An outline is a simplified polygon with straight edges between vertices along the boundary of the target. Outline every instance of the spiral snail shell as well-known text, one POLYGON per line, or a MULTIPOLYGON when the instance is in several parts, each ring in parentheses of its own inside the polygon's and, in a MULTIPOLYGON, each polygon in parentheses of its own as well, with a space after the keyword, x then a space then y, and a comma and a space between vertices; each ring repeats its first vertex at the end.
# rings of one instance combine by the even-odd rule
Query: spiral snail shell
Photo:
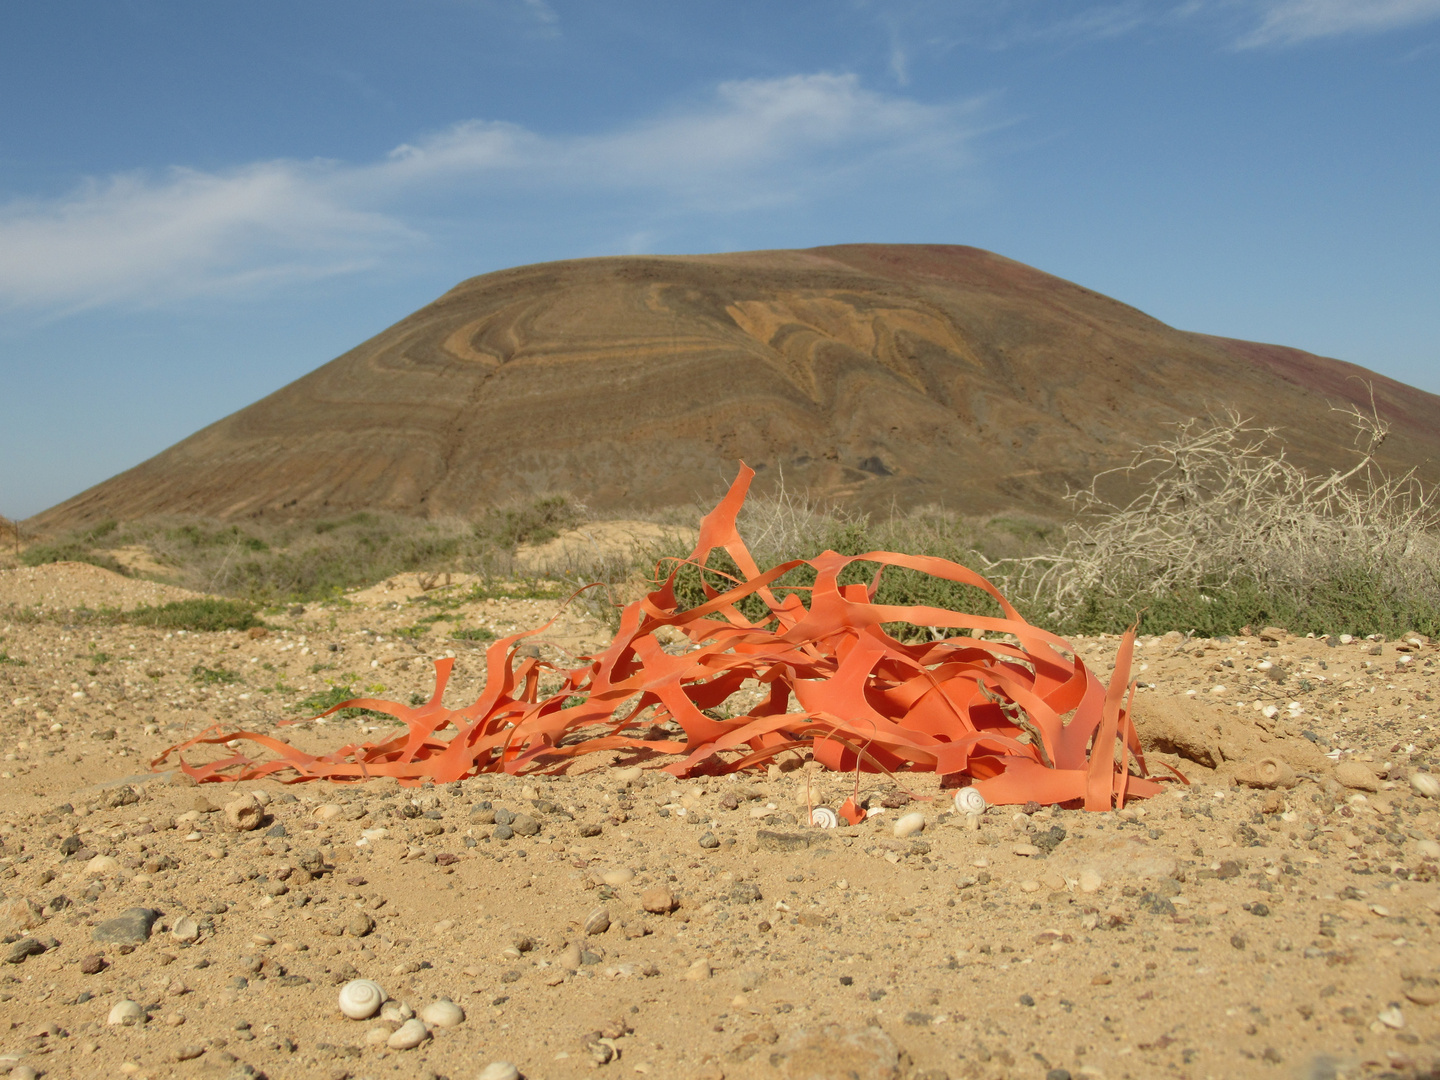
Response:
POLYGON ((973 787, 964 787, 957 791, 954 797, 954 804, 957 812, 972 815, 983 814, 987 808, 987 804, 983 796, 973 787))
POLYGON ((339 1008, 346 1017, 357 1020, 367 1019, 375 1014, 386 1000, 386 993, 376 982, 366 979, 356 979, 346 983, 341 989, 339 995, 339 1008))
POLYGON ((810 824, 815 827, 826 829, 831 829, 837 827, 839 818, 835 811, 829 807, 821 806, 812 808, 810 815, 810 824))

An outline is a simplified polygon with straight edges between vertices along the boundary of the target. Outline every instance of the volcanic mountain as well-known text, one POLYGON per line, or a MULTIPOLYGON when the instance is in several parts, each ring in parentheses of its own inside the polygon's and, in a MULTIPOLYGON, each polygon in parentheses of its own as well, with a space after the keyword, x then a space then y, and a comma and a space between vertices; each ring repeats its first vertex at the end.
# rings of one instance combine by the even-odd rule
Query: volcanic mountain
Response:
POLYGON ((1353 365, 1285 348, 1178 331, 1120 302, 995 254, 962 246, 849 245, 793 251, 600 258, 519 267, 471 279, 358 347, 139 465, 31 519, 30 528, 49 530, 155 514, 308 519, 373 508, 415 515, 463 515, 540 493, 569 491, 597 510, 668 505, 712 496, 744 459, 766 479, 866 508, 938 503, 966 512, 1058 512, 1064 490, 1127 458, 1135 443, 1165 436, 1168 423, 1229 409, 1281 429, 1292 460, 1319 469, 1346 463, 1350 431, 1334 407, 1374 400, 1392 427, 1385 463, 1440 476, 1440 399, 1353 365))

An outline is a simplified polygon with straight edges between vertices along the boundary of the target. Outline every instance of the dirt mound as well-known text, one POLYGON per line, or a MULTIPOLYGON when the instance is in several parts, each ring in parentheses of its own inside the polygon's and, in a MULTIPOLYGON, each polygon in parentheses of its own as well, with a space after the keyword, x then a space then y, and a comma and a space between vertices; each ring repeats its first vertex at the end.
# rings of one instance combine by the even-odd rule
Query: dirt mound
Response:
POLYGON ((1281 348, 1180 332, 1116 301, 997 255, 958 245, 854 245, 816 249, 700 256, 604 258, 521 267, 473 279, 343 356, 140 465, 26 522, 32 532, 156 514, 315 519, 365 510, 462 516, 546 491, 570 491, 598 511, 683 504, 710 497, 743 459, 773 481, 872 510, 940 503, 975 514, 1011 508, 1045 515, 1061 509, 1063 492, 1120 460, 1132 445, 1162 437, 1167 423, 1227 407, 1284 430, 1289 456, 1303 466, 1327 469, 1349 459, 1332 403, 1367 402, 1366 380, 1392 429, 1386 466, 1419 466, 1425 480, 1440 476, 1440 399, 1345 363, 1281 348))
POLYGON ((34 567, 24 567, 0 571, 0 606, 11 605, 44 609, 109 608, 124 610, 197 598, 204 595, 174 586, 127 577, 87 563, 57 562, 34 567))
POLYGON ((1182 760, 1182 772, 1198 766, 1222 778, 1232 777, 1243 764, 1269 756, 1287 762, 1295 772, 1327 777, 1334 767, 1318 747, 1278 715, 1272 718, 1258 711, 1227 712, 1188 696, 1138 694, 1132 714, 1144 751, 1172 755, 1182 760))
POLYGON ((581 577, 609 563, 629 563, 638 555, 665 547, 684 552, 694 545, 698 533, 695 529, 661 525, 647 521, 612 520, 589 523, 541 544, 521 546, 516 555, 517 568, 522 572, 558 575, 570 572, 581 577))

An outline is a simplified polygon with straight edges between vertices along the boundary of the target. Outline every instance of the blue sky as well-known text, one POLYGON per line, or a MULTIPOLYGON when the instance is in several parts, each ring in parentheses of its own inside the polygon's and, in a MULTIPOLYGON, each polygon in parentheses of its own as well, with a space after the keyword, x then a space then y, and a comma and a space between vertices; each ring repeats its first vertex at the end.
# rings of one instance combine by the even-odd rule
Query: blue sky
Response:
POLYGON ((246 0, 77 0, 7 6, 0 43, 0 514, 23 518, 122 470, 356 345, 468 276, 523 263, 608 254, 709 252, 866 241, 964 243, 991 249, 1111 295, 1181 328, 1280 343, 1360 363, 1436 393, 1440 384, 1440 0, 949 0, 689 0, 246 0))

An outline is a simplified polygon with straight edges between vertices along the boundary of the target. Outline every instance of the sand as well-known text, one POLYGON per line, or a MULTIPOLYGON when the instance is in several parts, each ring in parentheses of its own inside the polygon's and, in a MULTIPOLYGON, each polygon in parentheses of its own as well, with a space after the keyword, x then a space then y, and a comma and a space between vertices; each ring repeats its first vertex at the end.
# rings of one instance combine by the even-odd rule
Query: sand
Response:
MULTIPOLYGON (((479 777, 440 788, 270 783, 197 787, 148 763, 165 745, 216 722, 274 732, 302 698, 339 679, 398 699, 429 691, 434 657, 458 657, 447 703, 468 702, 481 686, 484 641, 452 640, 438 612, 499 634, 549 619, 553 601, 487 600, 442 609, 402 588, 268 618, 271 632, 182 634, 87 623, 67 610, 157 602, 153 585, 72 566, 0 573, 0 913, 7 936, 0 973, 0 1062, 54 1077, 475 1077, 492 1061, 512 1061, 524 1076, 1034 1078, 1427 1075, 1440 1045, 1439 804, 1414 793, 1408 774, 1435 761, 1433 643, 1146 639, 1137 663, 1139 717, 1201 710, 1216 768, 1158 752, 1193 782, 1116 813, 992 808, 972 830, 934 776, 861 777, 860 793, 885 810, 855 829, 807 829, 806 797, 835 807, 854 783, 795 761, 761 776, 680 781, 590 758, 567 777, 479 777), (465 1015, 408 1050, 386 1045, 401 1019, 345 1020, 336 1006, 341 983, 364 976, 415 1013, 446 997, 465 1015), (1293 750, 1309 764, 1294 788, 1267 791, 1235 786, 1236 756, 1293 750), (269 797, 260 829, 238 833, 218 808, 246 790, 269 797), (138 908, 159 913, 139 944, 96 941, 104 925, 138 908), (1364 764, 1377 790, 1344 789, 1334 779, 1340 762, 1364 764), (496 838, 506 812, 533 820, 534 833, 496 838), (120 1001, 137 1003, 144 1024, 106 1023, 120 1001), (895 819, 919 811, 924 831, 897 839, 895 819)), ((604 626, 567 613, 541 652, 570 657, 606 640, 604 626)), ((357 739, 375 717, 277 730, 309 750, 357 739)), ((1088 663, 1107 672, 1115 640, 1076 641, 1088 663)))

